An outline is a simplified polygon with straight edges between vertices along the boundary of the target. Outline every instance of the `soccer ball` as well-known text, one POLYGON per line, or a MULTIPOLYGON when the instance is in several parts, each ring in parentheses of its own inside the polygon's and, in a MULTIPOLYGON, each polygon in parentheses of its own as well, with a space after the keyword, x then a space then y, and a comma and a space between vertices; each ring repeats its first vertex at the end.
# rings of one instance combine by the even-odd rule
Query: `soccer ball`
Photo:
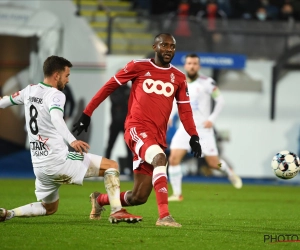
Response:
POLYGON ((290 179, 295 177, 298 173, 300 168, 300 164, 299 157, 295 154, 289 151, 285 150, 278 153, 274 156, 272 160, 271 165, 275 174, 278 178, 285 179, 290 179))

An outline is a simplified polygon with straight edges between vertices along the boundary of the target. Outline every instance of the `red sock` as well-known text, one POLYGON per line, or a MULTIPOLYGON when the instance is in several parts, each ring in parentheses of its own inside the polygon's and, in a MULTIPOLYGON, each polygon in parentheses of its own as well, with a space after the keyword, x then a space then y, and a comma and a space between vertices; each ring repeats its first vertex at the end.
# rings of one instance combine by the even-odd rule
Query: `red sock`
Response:
MULTIPOLYGON (((97 197, 97 201, 100 206, 103 206, 111 204, 109 203, 109 199, 107 194, 101 194, 97 197)), ((125 197, 126 192, 121 192, 120 195, 121 205, 124 206, 132 206, 126 202, 125 197)))
POLYGON ((168 202, 168 195, 167 182, 167 178, 164 176, 162 176, 156 180, 154 184, 154 189, 156 194, 156 198, 158 206, 158 210, 160 219, 161 219, 169 215, 168 202))
POLYGON ((111 204, 109 203, 109 199, 107 194, 101 194, 97 197, 97 201, 100 206, 103 206, 111 204))
POLYGON ((129 206, 133 206, 127 202, 125 198, 126 194, 128 191, 124 192, 121 192, 120 195, 121 204, 123 207, 126 206, 124 207, 129 206))

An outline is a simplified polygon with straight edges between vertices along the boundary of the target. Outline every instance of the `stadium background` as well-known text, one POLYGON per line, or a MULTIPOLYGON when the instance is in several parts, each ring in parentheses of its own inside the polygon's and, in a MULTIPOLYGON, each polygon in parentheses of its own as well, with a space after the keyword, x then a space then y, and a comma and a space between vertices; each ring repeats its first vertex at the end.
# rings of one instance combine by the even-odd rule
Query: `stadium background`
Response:
MULTIPOLYGON (((242 178, 275 179, 270 166, 271 159, 275 153, 284 149, 299 153, 299 135, 300 127, 298 93, 299 89, 299 58, 296 52, 289 62, 293 71, 285 69, 277 84, 275 117, 271 117, 271 102, 272 70, 278 59, 289 50, 300 44, 298 20, 269 20, 262 22, 257 20, 233 19, 224 17, 206 18, 204 14, 197 16, 188 16, 181 12, 179 7, 172 7, 169 12, 148 14, 146 10, 151 7, 140 5, 140 9, 133 9, 130 2, 122 1, 100 1, 104 5, 99 7, 97 1, 13 1, 1 1, 0 16, 0 83, 2 95, 11 94, 27 83, 35 83, 42 80, 41 71, 41 64, 49 55, 54 54, 65 57, 73 63, 74 67, 71 72, 70 83, 76 103, 75 115, 67 122, 70 128, 87 103, 97 90, 120 68, 133 59, 142 58, 152 55, 151 46, 154 35, 160 32, 170 32, 174 34, 178 44, 177 52, 186 52, 209 53, 215 59, 217 55, 233 59, 238 55, 245 57, 245 67, 227 66, 218 67, 208 64, 201 72, 217 79, 218 84, 226 100, 226 107, 217 121, 216 128, 222 139, 222 154, 242 178)), ((14 107, 6 110, 0 110, 0 177, 22 177, 33 176, 27 146, 22 108, 14 107)), ((94 112, 89 133, 81 138, 89 141, 92 153, 103 155, 107 141, 110 118, 110 103, 108 99, 94 112)), ((113 150, 112 159, 117 160, 125 156, 126 152, 120 135, 113 150)), ((180 57, 175 63, 182 70, 180 57)), ((293 182, 300 182, 298 175, 293 182)), ((195 162, 188 163, 193 166, 195 162)))

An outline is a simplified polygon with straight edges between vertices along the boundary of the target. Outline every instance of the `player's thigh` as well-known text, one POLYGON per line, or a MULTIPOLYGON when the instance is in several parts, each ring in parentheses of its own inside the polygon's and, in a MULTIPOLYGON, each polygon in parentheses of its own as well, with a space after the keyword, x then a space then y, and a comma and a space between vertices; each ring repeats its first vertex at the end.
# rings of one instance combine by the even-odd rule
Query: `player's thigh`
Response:
POLYGON ((202 152, 204 156, 218 156, 218 151, 217 147, 216 140, 214 133, 212 129, 200 129, 202 130, 197 130, 199 135, 201 148, 202 148, 202 152))
POLYGON ((185 155, 186 155, 187 151, 186 149, 171 149, 169 159, 169 165, 175 166, 176 165, 180 164, 181 161, 185 155))
POLYGON ((38 168, 33 168, 35 176, 36 176, 35 185, 35 194, 38 201, 42 201, 44 203, 54 203, 59 200, 59 195, 58 191, 61 184, 56 183, 52 180, 55 178, 55 175, 51 175, 46 167, 42 167, 38 168))
POLYGON ((126 130, 124 134, 125 141, 128 146, 133 153, 133 170, 138 168, 142 162, 146 162, 152 164, 154 158, 158 155, 162 154, 162 158, 157 160, 163 161, 165 166, 166 162, 167 162, 163 147, 159 145, 156 139, 151 132, 148 131, 141 127, 133 127, 126 130))
POLYGON ((69 184, 82 185, 84 177, 85 177, 86 173, 91 162, 91 160, 86 153, 81 154, 76 152, 69 152, 66 161, 62 164, 58 166, 58 170, 53 177, 53 182, 60 184, 69 184))
POLYGON ((112 168, 118 170, 118 163, 115 161, 108 159, 104 157, 88 153, 87 156, 90 160, 86 173, 84 177, 86 178, 91 177, 104 176, 104 173, 107 169, 112 168))
POLYGON ((190 137, 189 135, 182 126, 180 126, 175 133, 171 141, 170 146, 170 150, 175 149, 182 149, 188 151, 190 150, 190 146, 189 143, 190 137))

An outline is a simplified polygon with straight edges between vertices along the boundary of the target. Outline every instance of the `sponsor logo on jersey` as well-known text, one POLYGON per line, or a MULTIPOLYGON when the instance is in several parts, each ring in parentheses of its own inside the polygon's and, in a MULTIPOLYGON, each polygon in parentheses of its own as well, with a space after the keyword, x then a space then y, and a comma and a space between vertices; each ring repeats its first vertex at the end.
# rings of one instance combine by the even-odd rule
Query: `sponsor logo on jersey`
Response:
POLYGON ((39 104, 43 104, 43 99, 41 98, 29 96, 28 100, 31 102, 33 102, 39 104))
POLYGON ((53 102, 57 102, 56 103, 60 102, 60 99, 56 97, 54 97, 53 100, 53 102))
POLYGON ((159 95, 163 95, 167 97, 170 97, 174 92, 174 87, 171 83, 167 82, 165 83, 159 80, 154 81, 153 79, 145 79, 143 83, 143 90, 147 93, 154 93, 159 95))
POLYGON ((15 93, 12 95, 12 98, 18 97, 17 96, 21 93, 19 91, 15 93))
POLYGON ((62 105, 58 104, 52 104, 51 107, 54 107, 52 106, 56 107, 60 107, 62 105))
POLYGON ((170 78, 172 83, 176 82, 175 81, 175 75, 172 73, 171 72, 170 78))
POLYGON ((32 154, 32 156, 39 156, 37 157, 44 156, 48 156, 49 152, 49 148, 46 144, 49 139, 50 138, 43 139, 39 134, 38 139, 38 140, 31 142, 30 143, 30 147, 32 154))

